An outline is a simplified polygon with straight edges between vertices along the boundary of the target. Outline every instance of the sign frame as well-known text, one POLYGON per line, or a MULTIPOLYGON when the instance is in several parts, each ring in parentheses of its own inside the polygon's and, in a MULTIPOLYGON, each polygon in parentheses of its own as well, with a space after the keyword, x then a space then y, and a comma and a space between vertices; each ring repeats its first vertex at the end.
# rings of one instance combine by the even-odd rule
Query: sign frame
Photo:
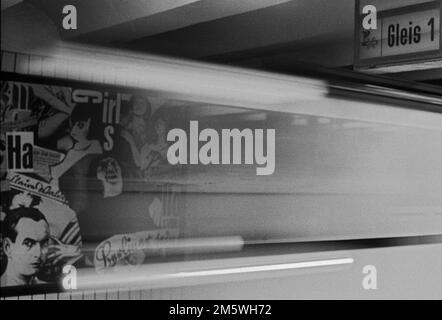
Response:
POLYGON ((420 52, 409 53, 371 58, 360 59, 360 36, 361 32, 363 15, 360 12, 360 0, 356 0, 355 13, 354 44, 354 69, 373 69, 378 67, 382 67, 395 65, 413 63, 421 61, 428 61, 437 60, 442 58, 442 7, 441 0, 437 0, 429 2, 406 6, 377 12, 378 25, 382 25, 382 20, 383 18, 421 11, 436 9, 440 9, 439 30, 439 49, 420 52))

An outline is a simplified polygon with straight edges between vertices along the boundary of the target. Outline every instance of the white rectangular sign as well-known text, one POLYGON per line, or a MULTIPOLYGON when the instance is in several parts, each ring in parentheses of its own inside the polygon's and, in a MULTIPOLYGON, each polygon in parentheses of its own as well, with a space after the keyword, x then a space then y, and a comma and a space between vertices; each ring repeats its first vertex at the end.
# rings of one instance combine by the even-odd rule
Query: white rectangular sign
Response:
POLYGON ((387 56, 437 50, 440 48, 440 9, 429 10, 382 18, 382 45, 381 56, 387 56))
POLYGON ((365 16, 359 11, 356 17, 357 24, 355 29, 356 35, 356 45, 355 66, 360 67, 375 67, 390 64, 403 63, 420 60, 425 61, 429 59, 439 59, 442 57, 441 36, 441 6, 439 1, 432 1, 425 3, 403 7, 395 8, 377 12, 376 28, 364 28, 362 22, 365 16))

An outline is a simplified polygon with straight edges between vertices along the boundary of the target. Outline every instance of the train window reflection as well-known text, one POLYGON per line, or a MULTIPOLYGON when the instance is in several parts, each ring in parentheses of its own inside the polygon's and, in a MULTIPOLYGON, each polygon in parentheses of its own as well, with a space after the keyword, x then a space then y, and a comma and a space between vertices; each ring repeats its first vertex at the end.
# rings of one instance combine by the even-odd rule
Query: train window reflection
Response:
MULTIPOLYGON (((68 262, 102 273, 167 260, 170 255, 183 252, 182 259, 192 259, 185 255, 240 250, 249 243, 328 241, 441 234, 442 221, 442 145, 441 114, 415 109, 401 108, 397 98, 394 105, 386 98, 379 103, 369 102, 358 96, 351 98, 324 96, 325 88, 307 81, 297 87, 285 78, 277 79, 255 76, 262 86, 268 82, 273 91, 264 102, 256 103, 256 97, 249 98, 256 88, 250 85, 242 97, 241 90, 232 91, 236 97, 227 100, 230 91, 223 91, 224 81, 216 82, 216 70, 210 70, 214 84, 212 96, 198 96, 198 82, 182 83, 186 92, 169 92, 167 85, 157 84, 143 88, 55 78, 16 76, 2 82, 1 92, 2 156, 2 238, 7 244, 8 252, 2 252, 2 280, 8 286, 60 281, 62 266, 68 262), (200 131, 209 129, 221 134, 223 130, 275 130, 274 141, 263 140, 262 150, 269 150, 268 143, 274 143, 274 169, 270 175, 257 175, 257 166, 246 161, 213 164, 169 163, 168 152, 172 144, 166 137, 172 129, 181 129, 190 137, 189 126, 192 121, 197 122, 200 131), (22 231, 20 222, 29 220, 48 230, 51 241, 48 250, 40 250, 27 269, 10 263, 17 234, 22 231), (23 140, 32 145, 32 170, 22 170, 23 140), (17 284, 10 279, 28 279, 17 284), (30 218, 36 211, 41 219, 30 218), (309 99, 308 90, 316 93, 309 99), (282 101, 277 92, 284 92, 282 101)), ((247 159, 247 148, 257 148, 257 143, 247 146, 245 137, 241 142, 239 159, 247 159)), ((238 75, 237 84, 247 87, 254 74, 248 74, 244 80, 238 75)), ((204 80, 205 72, 203 68, 194 72, 204 80)), ((198 140, 196 151, 208 141, 198 140)), ((219 160, 226 150, 219 147, 219 160)), ((181 80, 174 79, 174 91, 181 80)))

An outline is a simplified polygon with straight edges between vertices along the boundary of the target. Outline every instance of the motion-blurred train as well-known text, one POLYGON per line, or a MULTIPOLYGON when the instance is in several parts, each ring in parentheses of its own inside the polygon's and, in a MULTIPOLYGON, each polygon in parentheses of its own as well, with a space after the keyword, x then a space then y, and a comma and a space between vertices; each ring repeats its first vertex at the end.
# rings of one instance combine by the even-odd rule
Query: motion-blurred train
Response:
MULTIPOLYGON (((75 291, 62 288, 61 264, 48 267, 37 276, 44 284, 20 286, 1 286, 2 298, 17 299, 177 299, 442 298, 442 87, 360 74, 350 71, 297 76, 185 61, 93 47, 64 46, 41 55, 2 52, 2 220, 17 206, 34 206, 46 216, 54 243, 80 247, 81 255, 76 261, 78 281, 75 291), (224 130, 275 129, 275 169, 272 175, 256 175, 256 165, 241 161, 236 164, 169 164, 168 157, 172 143, 167 137, 170 130, 178 128, 189 134, 189 121, 198 121, 199 130, 210 129, 220 133, 224 130), (7 136, 16 137, 25 131, 33 134, 33 166, 31 170, 16 167, 8 154, 7 136)), ((241 160, 248 157, 245 134, 238 140, 241 160)), ((197 150, 208 142, 207 137, 192 147, 197 150)), ((4 254, 2 272, 7 268, 7 258, 4 254)), ((264 153, 271 141, 265 141, 264 153)), ((191 158, 192 146, 187 151, 191 158)))

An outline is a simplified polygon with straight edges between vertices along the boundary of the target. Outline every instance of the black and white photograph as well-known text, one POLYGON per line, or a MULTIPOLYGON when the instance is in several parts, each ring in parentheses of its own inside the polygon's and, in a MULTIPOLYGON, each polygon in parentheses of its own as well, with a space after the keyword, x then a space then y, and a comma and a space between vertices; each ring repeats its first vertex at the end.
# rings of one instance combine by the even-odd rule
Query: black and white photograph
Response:
POLYGON ((442 300, 442 0, 1 0, 1 163, 0 300, 163 300, 159 318, 178 319, 244 316, 270 318, 290 306, 281 302, 313 300, 442 300))

